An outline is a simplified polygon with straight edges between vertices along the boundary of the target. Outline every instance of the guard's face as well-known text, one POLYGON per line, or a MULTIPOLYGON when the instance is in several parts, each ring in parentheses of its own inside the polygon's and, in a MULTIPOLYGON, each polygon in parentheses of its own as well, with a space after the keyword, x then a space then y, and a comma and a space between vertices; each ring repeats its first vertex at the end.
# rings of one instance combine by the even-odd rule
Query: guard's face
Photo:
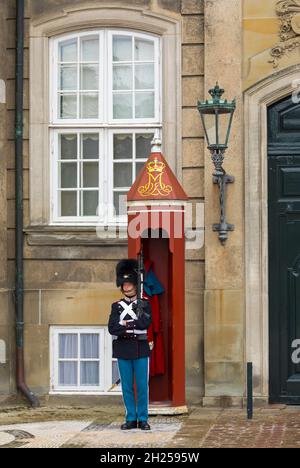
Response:
POLYGON ((129 282, 125 282, 122 287, 123 291, 126 295, 133 296, 136 294, 136 286, 133 284, 129 282))

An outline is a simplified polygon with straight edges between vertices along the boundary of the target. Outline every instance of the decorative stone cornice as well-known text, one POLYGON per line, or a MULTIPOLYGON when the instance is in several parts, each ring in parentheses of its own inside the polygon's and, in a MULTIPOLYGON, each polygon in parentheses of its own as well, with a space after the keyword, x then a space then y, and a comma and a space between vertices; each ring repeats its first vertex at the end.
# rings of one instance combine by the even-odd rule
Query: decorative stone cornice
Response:
POLYGON ((272 63, 274 68, 278 67, 280 59, 287 53, 293 51, 295 48, 300 47, 300 0, 279 0, 276 5, 276 12, 280 20, 280 27, 279 36, 281 41, 271 49, 270 53, 272 58, 269 62, 272 63))

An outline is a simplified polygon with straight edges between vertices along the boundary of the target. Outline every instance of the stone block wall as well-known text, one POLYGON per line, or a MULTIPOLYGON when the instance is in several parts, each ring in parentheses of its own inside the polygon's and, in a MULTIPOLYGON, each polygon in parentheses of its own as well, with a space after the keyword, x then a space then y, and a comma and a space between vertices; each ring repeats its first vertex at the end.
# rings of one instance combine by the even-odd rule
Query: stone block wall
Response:
MULTIPOLYGON (((110 302, 118 298, 119 294, 114 285, 114 271, 116 262, 127 254, 127 243, 123 240, 106 244, 84 241, 88 235, 90 240, 93 233, 90 229, 84 230, 65 229, 65 233, 43 232, 31 229, 29 211, 30 189, 29 118, 29 36, 30 22, 36 21, 39 17, 54 13, 61 14, 65 7, 87 4, 82 0, 27 0, 25 26, 24 117, 24 208, 25 242, 24 248, 25 268, 25 357, 27 382, 32 389, 40 394, 49 392, 49 326, 62 324, 87 325, 105 324, 108 318, 110 302)), ((7 97, 6 104, 0 103, 0 149, 2 156, 0 162, 0 259, 0 313, 0 340, 3 335, 7 345, 9 363, 3 367, 0 363, 0 393, 14 392, 14 304, 12 298, 15 274, 15 185, 14 140, 15 98, 15 1, 3 1, 1 7, 1 21, 0 44, 4 45, 0 52, 0 69, 5 73, 0 78, 5 80, 7 97)), ((203 136, 196 107, 198 99, 203 98, 204 52, 204 9, 202 0, 127 0, 129 6, 138 5, 157 13, 176 18, 181 22, 182 37, 181 78, 182 107, 181 152, 183 185, 194 205, 204 202, 204 179, 203 136)), ((203 300, 204 278, 204 247, 186 251, 186 350, 187 398, 191 401, 199 401, 203 394, 203 300)), ((99 0, 91 0, 88 5, 99 4, 99 0)), ((111 6, 121 4, 112 0, 111 6)))

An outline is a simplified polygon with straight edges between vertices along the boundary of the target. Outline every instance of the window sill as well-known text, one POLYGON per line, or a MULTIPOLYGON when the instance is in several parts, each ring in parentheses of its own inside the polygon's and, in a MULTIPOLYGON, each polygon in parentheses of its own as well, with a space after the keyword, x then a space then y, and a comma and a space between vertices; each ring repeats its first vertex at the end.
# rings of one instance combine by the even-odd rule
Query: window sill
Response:
POLYGON ((127 228, 117 228, 111 227, 102 229, 82 226, 75 227, 67 226, 29 226, 24 229, 27 243, 30 246, 77 246, 81 245, 92 246, 127 246, 127 228))

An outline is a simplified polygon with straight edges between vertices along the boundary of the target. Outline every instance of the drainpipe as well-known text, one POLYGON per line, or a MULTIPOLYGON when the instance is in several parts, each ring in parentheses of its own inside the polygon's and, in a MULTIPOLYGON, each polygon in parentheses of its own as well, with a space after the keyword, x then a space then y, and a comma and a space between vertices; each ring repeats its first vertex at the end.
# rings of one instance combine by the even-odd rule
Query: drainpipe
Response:
POLYGON ((16 199, 16 283, 15 296, 16 318, 16 373, 17 387, 28 400, 33 408, 39 407, 39 400, 27 386, 25 382, 24 363, 24 288, 23 245, 23 98, 24 88, 23 84, 24 66, 24 0, 16 0, 16 13, 17 17, 16 26, 16 88, 15 92, 16 102, 15 135, 15 167, 16 177, 15 181, 16 199))

